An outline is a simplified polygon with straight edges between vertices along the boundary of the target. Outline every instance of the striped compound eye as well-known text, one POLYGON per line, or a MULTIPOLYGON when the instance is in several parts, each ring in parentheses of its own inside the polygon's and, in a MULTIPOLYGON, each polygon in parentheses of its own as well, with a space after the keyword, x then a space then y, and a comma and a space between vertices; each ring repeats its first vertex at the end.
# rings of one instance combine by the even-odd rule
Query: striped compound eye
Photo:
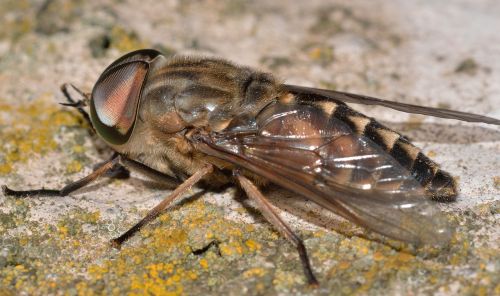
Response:
POLYGON ((93 89, 90 110, 92 124, 97 132, 106 142, 116 145, 121 145, 126 143, 130 137, 135 123, 140 101, 141 91, 146 78, 150 62, 161 53, 153 50, 139 50, 128 54, 122 57, 109 66, 100 76, 93 89))

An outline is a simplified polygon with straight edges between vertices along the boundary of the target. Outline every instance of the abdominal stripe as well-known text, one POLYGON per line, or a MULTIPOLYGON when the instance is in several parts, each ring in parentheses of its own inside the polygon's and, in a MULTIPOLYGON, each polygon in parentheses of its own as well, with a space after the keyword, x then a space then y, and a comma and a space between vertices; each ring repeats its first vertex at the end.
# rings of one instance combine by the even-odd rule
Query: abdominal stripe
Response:
MULTIPOLYGON (((449 174, 440 170, 438 165, 422 153, 421 150, 409 142, 407 138, 394 131, 387 128, 372 118, 370 118, 352 109, 342 102, 333 102, 330 100, 318 100, 313 103, 323 111, 328 118, 334 118, 341 121, 350 127, 354 133, 368 138, 390 155, 404 168, 409 171, 414 178, 423 186, 424 186, 433 199, 448 201, 454 199, 456 195, 456 188, 455 182, 449 174)), ((345 176, 338 176, 344 179, 349 178, 348 174, 345 176)))
POLYGON ((358 134, 368 138, 389 154, 403 167, 412 173, 416 180, 424 186, 430 182, 434 176, 437 170, 437 165, 419 151, 420 149, 411 144, 407 139, 398 133, 387 128, 373 119, 353 110, 344 104, 338 104, 334 112, 330 115, 347 124, 352 130, 358 134))

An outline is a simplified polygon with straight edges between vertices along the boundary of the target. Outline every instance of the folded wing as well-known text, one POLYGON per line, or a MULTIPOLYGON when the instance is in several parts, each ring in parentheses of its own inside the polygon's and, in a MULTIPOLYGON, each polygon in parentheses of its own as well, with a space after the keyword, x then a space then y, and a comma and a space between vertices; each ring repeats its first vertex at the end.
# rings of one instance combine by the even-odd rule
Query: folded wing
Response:
POLYGON ((221 133, 213 133, 200 138, 198 148, 206 153, 226 160, 262 176, 281 186, 298 193, 326 208, 360 225, 393 238, 414 243, 442 244, 448 242, 452 233, 446 220, 433 203, 426 199, 424 189, 408 170, 403 167, 390 155, 368 138, 354 133, 345 123, 333 117, 328 117, 315 106, 304 104, 283 104, 276 102, 267 107, 254 119, 253 130, 243 129, 234 126, 221 133))
POLYGON ((284 84, 282 88, 295 94, 305 94, 309 95, 314 94, 324 96, 336 101, 369 105, 378 105, 404 112, 409 113, 419 114, 442 118, 453 119, 470 122, 477 122, 495 125, 500 125, 500 120, 482 115, 439 108, 428 107, 391 101, 363 95, 324 89, 313 88, 301 86, 284 84))

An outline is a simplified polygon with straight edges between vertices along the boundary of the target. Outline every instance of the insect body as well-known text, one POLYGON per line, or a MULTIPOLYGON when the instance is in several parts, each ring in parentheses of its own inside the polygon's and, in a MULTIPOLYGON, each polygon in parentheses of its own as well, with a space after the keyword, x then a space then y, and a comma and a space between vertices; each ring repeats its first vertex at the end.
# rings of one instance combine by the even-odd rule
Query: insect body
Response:
MULTIPOLYGON (((167 58, 153 50, 140 50, 126 55, 109 66, 97 81, 90 98, 90 119, 94 130, 118 153, 90 175, 59 190, 14 191, 4 187, 5 194, 20 196, 36 194, 65 195, 85 185, 121 164, 162 180, 183 182, 182 184, 135 226, 111 242, 118 247, 137 230, 153 219, 188 188, 198 182, 214 187, 236 182, 254 200, 266 219, 283 235, 297 247, 309 284, 317 283, 310 266, 306 250, 302 242, 282 220, 257 187, 273 183, 295 192, 356 223, 393 238, 414 243, 447 243, 452 232, 446 221, 429 200, 453 201, 457 194, 455 181, 400 134, 387 128, 370 118, 349 108, 343 101, 383 105, 403 111, 464 120, 500 124, 496 119, 460 112, 397 103, 359 95, 280 84, 272 75, 217 59, 184 57, 167 58)), ((81 108, 83 103, 75 103, 76 107, 81 108)))

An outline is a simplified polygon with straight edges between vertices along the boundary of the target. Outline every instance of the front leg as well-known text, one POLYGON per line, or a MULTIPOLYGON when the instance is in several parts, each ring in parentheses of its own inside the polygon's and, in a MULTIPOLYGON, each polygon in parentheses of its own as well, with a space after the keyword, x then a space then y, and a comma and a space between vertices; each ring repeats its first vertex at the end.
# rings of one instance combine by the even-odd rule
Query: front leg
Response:
POLYGON ((90 174, 80 179, 65 186, 61 189, 44 189, 46 188, 31 190, 13 190, 4 185, 2 187, 3 192, 7 196, 20 197, 43 196, 65 196, 89 184, 109 172, 117 165, 119 160, 119 156, 116 156, 107 161, 103 163, 96 169, 90 174))
POLYGON ((136 161, 129 159, 124 156, 115 153, 109 160, 103 163, 99 164, 97 168, 90 174, 80 179, 65 186, 61 189, 49 189, 21 190, 19 191, 11 189, 4 185, 2 189, 6 196, 20 197, 43 196, 65 196, 87 185, 96 180, 100 177, 105 176, 118 170, 124 167, 134 170, 152 179, 169 184, 178 184, 179 180, 176 179, 136 161))
POLYGON ((83 109, 83 107, 87 106, 90 99, 90 94, 87 94, 82 91, 72 84, 68 83, 64 83, 60 88, 68 103, 61 103, 62 105, 76 108, 81 115, 83 116, 84 120, 88 123, 91 128, 92 132, 96 133, 95 132, 88 112, 83 109), (73 88, 83 99, 81 100, 74 100, 69 92, 69 87, 73 88))

